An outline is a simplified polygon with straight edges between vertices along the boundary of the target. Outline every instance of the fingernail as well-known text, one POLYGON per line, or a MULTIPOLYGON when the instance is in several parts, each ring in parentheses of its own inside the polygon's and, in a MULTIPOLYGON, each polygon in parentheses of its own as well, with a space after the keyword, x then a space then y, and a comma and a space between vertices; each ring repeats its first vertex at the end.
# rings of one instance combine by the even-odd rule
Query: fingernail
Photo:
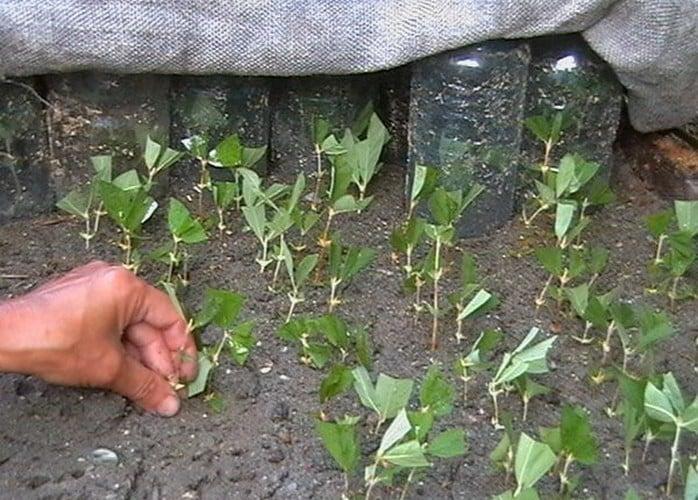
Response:
POLYGON ((162 416, 166 417, 170 417, 175 415, 179 410, 180 406, 180 402, 178 398, 174 395, 170 395, 163 400, 160 404, 157 409, 157 413, 162 416))

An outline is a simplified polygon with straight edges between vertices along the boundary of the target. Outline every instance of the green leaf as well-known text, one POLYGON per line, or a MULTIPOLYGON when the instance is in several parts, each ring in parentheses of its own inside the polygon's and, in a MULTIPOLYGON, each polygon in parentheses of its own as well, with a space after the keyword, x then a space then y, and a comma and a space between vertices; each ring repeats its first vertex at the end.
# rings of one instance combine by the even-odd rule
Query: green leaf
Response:
POLYGON ((672 405, 668 397, 653 384, 648 382, 645 389, 645 397, 644 406, 646 414, 650 417, 661 422, 674 423, 676 419, 672 405))
POLYGON ((205 159, 209 156, 208 145, 208 141, 204 137, 197 135, 187 138, 183 139, 181 142, 187 151, 194 157, 198 159, 205 159))
POLYGON ((397 414, 399 410, 407 406, 413 387, 413 381, 410 379, 397 379, 381 373, 378 377, 375 389, 375 393, 378 404, 378 412, 382 419, 387 419, 392 418, 397 414))
POLYGON ((642 500, 642 499, 632 487, 631 489, 627 491, 624 497, 624 500, 642 500))
POLYGON ((199 221, 193 218, 184 204, 174 198, 170 198, 170 202, 168 216, 168 225, 171 232, 178 240, 188 244, 192 244, 204 242, 208 240, 205 230, 199 221))
POLYGON ((306 256, 302 259, 295 272, 295 281, 296 287, 301 288, 317 264, 318 260, 318 255, 316 254, 306 256))
POLYGON ((352 374, 354 378, 354 388, 358 395, 362 403, 365 407, 373 410, 378 414, 380 414, 378 397, 374 386, 366 369, 363 366, 352 369, 352 374))
POLYGON ((76 190, 71 191, 63 198, 56 203, 56 207, 70 214, 87 220, 90 216, 90 212, 91 197, 88 191, 76 190))
POLYGON ((359 462, 360 456, 360 451, 355 421, 333 423, 316 420, 316 431, 321 438, 324 445, 335 461, 344 472, 349 473, 353 472, 356 468, 359 462))
POLYGON ((383 460, 398 466, 411 468, 422 467, 427 467, 431 465, 425 457, 424 452, 419 442, 415 440, 412 440, 398 445, 392 448, 382 455, 383 460))
POLYGON ((698 235, 698 200, 685 201, 681 200, 674 200, 674 206, 678 225, 680 230, 688 233, 692 236, 698 235))
POLYGON ((540 427, 539 430, 539 434, 541 439, 543 443, 547 444, 556 455, 560 453, 563 448, 560 427, 540 427))
POLYGON ((265 238, 265 234, 267 223, 266 218, 266 214, 264 205, 257 205, 255 206, 246 206, 242 208, 242 211, 246 221, 258 240, 263 241, 265 238))
POLYGON ((354 380, 351 369, 341 364, 337 364, 332 367, 326 377, 322 380, 319 393, 321 402, 323 403, 347 390, 351 387, 354 380))
POLYGON ((262 146, 258 147, 242 147, 241 166, 247 169, 253 169, 256 164, 265 157, 267 150, 267 146, 262 146))
POLYGON ((214 366, 208 356, 200 352, 198 354, 198 371, 195 379, 187 385, 187 397, 193 397, 204 392, 206 389, 210 375, 214 366))
POLYGON ((408 412, 408 416, 411 423, 414 436, 421 444, 424 441, 433 427, 434 419, 434 413, 430 410, 421 410, 419 411, 412 411, 408 412))
POLYGON ((587 416, 582 408, 566 405, 562 411, 560 430, 561 443, 564 450, 575 458, 579 462, 587 465, 596 463, 598 455, 598 445, 587 416))
POLYGON ((688 472, 686 478, 686 483, 684 493, 684 500, 694 500, 698 499, 698 465, 693 465, 688 468, 688 472))
POLYGON ((313 143, 320 146, 330 133, 331 126, 329 122, 324 118, 314 118, 312 125, 312 133, 313 143))
POLYGON ((242 294, 231 292, 226 290, 209 288, 206 291, 202 307, 195 319, 195 324, 196 328, 200 328, 210 323, 228 330, 232 329, 245 302, 245 298, 242 294))
POLYGON ((148 169, 151 170, 155 165, 160 154, 161 146, 156 142, 152 140, 149 135, 146 140, 145 150, 144 155, 144 160, 148 169))
POLYGON ((525 119, 524 124, 531 133, 542 142, 547 142, 550 136, 552 126, 547 117, 540 115, 532 116, 525 119))
POLYGON ((358 114, 354 121, 351 128, 351 132, 355 137, 359 137, 366 131, 369 125, 369 121, 374 114, 374 109, 373 102, 370 100, 358 114))
POLYGON ((457 317, 458 321, 462 321, 475 314, 488 304, 492 299, 492 295, 488 292, 481 289, 476 294, 460 312, 457 317))
POLYGON ((235 327, 229 339, 228 345, 230 356, 234 362, 240 366, 244 365, 256 342, 256 339, 252 332, 254 325, 254 321, 248 321, 235 327))
POLYGON ((438 417, 450 414, 453 409, 453 404, 455 396, 455 391, 451 384, 445 379, 444 375, 438 365, 431 365, 421 386, 419 395, 421 407, 431 409, 434 413, 434 415, 438 417))
POLYGON ((555 229, 555 234, 558 240, 562 240, 569 230, 574 218, 577 208, 576 202, 572 201, 559 201, 556 206, 555 229))
POLYGON ((313 323, 313 328, 321 332, 331 345, 345 350, 348 349, 350 339, 346 324, 341 318, 333 314, 327 314, 316 319, 313 323))
POLYGON ((666 235, 670 224, 674 215, 671 211, 667 210, 646 217, 645 222, 650 234, 656 239, 663 235, 666 235))
POLYGON ((571 154, 567 154, 561 159, 556 179, 556 196, 559 198, 568 190, 574 181, 575 173, 575 157, 571 154))
POLYGON ((429 444, 427 450, 429 454, 442 458, 449 458, 466 455, 466 447, 465 432, 461 429, 452 429, 443 432, 434 437, 429 444))
POLYGON ((111 182, 112 178, 112 155, 98 155, 90 157, 91 163, 96 173, 96 178, 107 182, 111 182))
POLYGON ((563 272, 563 255, 562 250, 558 247, 545 247, 536 249, 535 254, 538 260, 547 272, 555 276, 561 276, 563 272))
POLYGON ((651 347, 655 344, 673 336, 676 332, 667 314, 663 312, 655 312, 648 310, 642 310, 638 316, 639 328, 639 337, 637 345, 637 349, 643 351, 651 347))
POLYGON ((356 355, 358 360, 366 369, 370 370, 372 366, 373 349, 368 331, 364 328, 358 328, 352 331, 352 336, 354 339, 356 355))
POLYGON ((515 475, 517 480, 517 484, 522 488, 532 488, 540 478, 549 471, 551 467, 555 464, 556 458, 549 446, 531 439, 527 434, 521 432, 517 448, 515 460, 515 475))
POLYGON ((587 282, 576 287, 570 288, 566 288, 565 292, 571 305, 578 316, 584 317, 589 301, 589 287, 587 282))
POLYGON ((668 259, 670 270, 673 276, 678 277, 683 276, 692 265, 696 259, 696 249, 690 233, 681 231, 669 235, 667 241, 670 249, 668 259))
POLYGON ((355 199, 353 195, 346 194, 335 201, 332 206, 334 212, 338 214, 350 212, 354 212, 365 209, 368 205, 372 199, 372 197, 369 197, 362 201, 355 199))
POLYGON ((663 384, 662 391, 668 398, 676 414, 681 414, 685 408, 685 403, 681 391, 675 378, 671 372, 663 375, 663 384))
POLYGON ((381 439, 380 445, 377 452, 378 456, 383 455, 386 451, 392 447, 406 436, 412 428, 407 416, 406 411, 402 408, 393 420, 381 439))
POLYGON ((242 160, 243 147, 237 134, 233 134, 223 139, 209 155, 211 165, 230 168, 241 166, 242 160))

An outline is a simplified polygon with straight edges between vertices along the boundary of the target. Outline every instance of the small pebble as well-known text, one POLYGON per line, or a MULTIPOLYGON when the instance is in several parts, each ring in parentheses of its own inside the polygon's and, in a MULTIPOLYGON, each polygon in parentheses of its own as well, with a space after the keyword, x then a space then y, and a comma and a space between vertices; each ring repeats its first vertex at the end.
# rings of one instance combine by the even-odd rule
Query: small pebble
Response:
POLYGON ((91 452, 90 457, 93 463, 100 464, 117 464, 119 461, 118 455, 113 451, 107 448, 97 448, 91 452))

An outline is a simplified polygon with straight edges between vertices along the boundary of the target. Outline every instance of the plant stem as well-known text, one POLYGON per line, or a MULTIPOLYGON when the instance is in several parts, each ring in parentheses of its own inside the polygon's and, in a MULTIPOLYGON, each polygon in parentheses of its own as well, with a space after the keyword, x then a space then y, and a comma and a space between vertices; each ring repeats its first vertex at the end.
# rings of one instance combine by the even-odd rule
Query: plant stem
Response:
POLYGON ((569 481, 568 476, 568 471, 570 466, 574 459, 572 455, 568 454, 565 459, 564 467, 560 475, 560 487, 559 492, 561 495, 565 492, 567 485, 569 481))
POLYGON ((671 498, 672 490, 672 481, 674 472, 674 468, 675 464, 679 461, 678 450, 681 431, 682 427, 677 424, 674 438, 671 450, 671 460, 668 475, 666 489, 666 495, 671 498))
POLYGON ((610 343, 613 332, 615 328, 615 322, 612 320, 608 326, 605 340, 602 344, 603 354, 602 361, 602 365, 606 364, 611 348, 610 343))
POLYGON ((527 419, 528 409, 529 405, 530 397, 524 396, 522 396, 523 408, 522 420, 524 423, 527 419))
POLYGON ((336 297, 337 286, 342 282, 333 277, 330 280, 330 288, 331 286, 330 292, 329 309, 329 313, 333 312, 335 306, 339 304, 339 302, 336 297))
POLYGON ((660 234, 658 242, 655 257, 654 263, 657 264, 661 263, 663 259, 661 257, 662 252, 663 248, 663 244, 664 240, 668 237, 664 234, 660 234))
POLYGON ((219 363, 219 358, 226 341, 229 336, 229 332, 224 330, 223 336, 218 344, 214 353, 211 357, 212 364, 217 367, 219 363))
POLYGON ((497 395, 498 397, 498 392, 491 387, 490 386, 489 391, 493 401, 494 414, 492 421, 495 428, 499 428, 499 413, 497 395))
POLYGON ((125 258, 125 267, 131 267, 131 259, 132 247, 131 236, 129 232, 125 230, 124 235, 124 244, 126 253, 125 258))
MULTIPOLYGON (((371 477, 368 481, 368 487, 365 496, 364 500, 370 500, 370 496, 374 487, 377 482, 374 477, 371 477)), ((373 470, 375 476, 375 472, 379 462, 379 461, 378 453, 373 464, 372 470, 373 470)))
POLYGON ((550 274, 545 284, 538 297, 535 299, 536 309, 537 311, 545 302, 545 296, 550 285, 551 285, 553 278, 554 280, 554 275, 550 274))
POLYGON ((456 337, 457 343, 461 344, 460 343, 463 338, 464 338, 462 334, 462 329, 463 321, 459 319, 457 319, 457 329, 455 337, 456 337))
POLYGON ((90 220, 89 213, 88 211, 88 215, 85 219, 85 234, 83 237, 85 241, 85 249, 89 251, 91 235, 90 230, 90 220))
POLYGON ((526 218, 525 213, 521 215, 526 226, 530 226, 536 217, 541 213, 549 208, 550 207, 546 204, 542 204, 528 219, 526 218))
POLYGON ((649 447, 653 440, 654 440, 654 436, 651 431, 647 431, 645 434, 644 439, 645 437, 645 442, 641 459, 641 463, 645 463, 647 454, 649 450, 649 447))
POLYGON ((407 495, 408 488, 413 478, 416 469, 412 468, 414 469, 411 469, 404 486, 401 493, 400 498, 400 500, 404 500, 406 497, 406 493, 407 495))
POLYGON ((441 238, 437 236, 435 243, 434 271, 433 288, 433 295, 432 314, 433 318, 432 323, 431 350, 434 351, 437 349, 438 323, 439 309, 439 282, 441 275, 440 258, 441 242, 441 238))
POLYGON ((320 190, 322 177, 324 176, 324 172, 322 168, 322 152, 319 144, 315 144, 316 166, 316 181, 314 193, 313 198, 311 202, 311 210, 316 211, 318 206, 318 202, 320 197, 320 190))
POLYGON ((177 259, 178 247, 178 240, 175 236, 173 239, 173 248, 170 254, 170 259, 168 271, 168 276, 167 281, 171 283, 174 270, 175 263, 177 259))
POLYGON ((625 457, 623 467, 625 476, 628 476, 630 467, 630 453, 631 451, 629 447, 626 447, 625 452, 625 457))
POLYGON ((670 308, 672 312, 675 311, 675 301, 677 298, 677 293, 678 285, 680 278, 680 276, 675 276, 672 283, 672 287, 670 293, 669 292, 670 304, 670 308))

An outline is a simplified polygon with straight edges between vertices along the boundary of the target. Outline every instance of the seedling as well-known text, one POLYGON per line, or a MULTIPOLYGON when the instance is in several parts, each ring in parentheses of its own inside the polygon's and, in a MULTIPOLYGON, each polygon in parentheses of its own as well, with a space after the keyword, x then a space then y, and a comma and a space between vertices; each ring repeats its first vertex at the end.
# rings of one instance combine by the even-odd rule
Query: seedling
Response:
MULTIPOLYGON (((493 400, 494 412, 492 423, 496 428, 500 428, 499 417, 498 396, 513 389, 512 384, 522 376, 546 373, 549 371, 546 357, 556 338, 552 337, 530 346, 540 332, 539 328, 533 327, 516 349, 504 354, 498 369, 488 385, 488 391, 493 400)), ((524 413, 528 402, 524 401, 524 413)))
MULTIPOLYGON (((203 197, 204 192, 213 190, 209 167, 223 168, 232 172, 235 182, 239 187, 239 177, 238 168, 245 168, 250 169, 263 158, 266 153, 266 146, 255 148, 244 147, 236 133, 224 139, 211 150, 207 138, 198 135, 182 140, 182 143, 191 157, 199 163, 199 181, 193 188, 198 194, 198 212, 202 213, 203 197)), ((239 192, 235 199, 237 208, 240 209, 240 200, 239 192)))
MULTIPOLYGON (((232 361, 241 366, 244 365, 256 341, 252 331, 255 324, 251 321, 239 323, 238 318, 246 300, 243 295, 225 290, 208 288, 206 291, 203 304, 199 312, 188 323, 188 332, 200 331, 207 326, 212 324, 222 330, 222 335, 219 341, 213 345, 200 348, 198 355, 198 368, 197 377, 187 385, 187 397, 194 397, 206 391, 213 374, 213 370, 220 364, 220 357, 225 349, 232 361)), ((164 286, 174 305, 182 317, 186 318, 182 307, 176 295, 175 288, 166 282, 164 286)), ((209 395, 208 400, 215 402, 215 398, 209 395)))
POLYGON ((148 135, 146 142, 144 157, 144 161, 146 168, 147 175, 144 184, 144 189, 148 192, 150 192, 155 181, 155 177, 170 167, 182 158, 182 153, 161 145, 154 141, 148 135))
POLYGON ((292 254, 285 241, 281 241, 281 251, 283 256, 286 269, 292 289, 287 295, 290 302, 290 305, 286 319, 287 324, 290 320, 297 304, 304 302, 305 299, 303 291, 305 285, 310 275, 317 264, 319 255, 315 254, 305 256, 299 263, 296 263, 292 254))
POLYGON ((347 149, 339 143, 334 135, 330 133, 331 127, 329 122, 323 118, 318 118, 313 122, 312 132, 316 161, 315 184, 315 189, 311 203, 311 207, 313 211, 317 210, 321 200, 321 192, 322 180, 325 174, 325 170, 323 167, 323 154, 329 157, 347 153, 347 149))
POLYGON ((497 330, 487 330, 482 332, 471 348, 470 352, 466 355, 458 358, 454 364, 454 371, 463 383, 463 389, 462 394, 463 398, 463 402, 467 404, 468 398, 468 384, 475 374, 479 373, 487 369, 490 364, 487 359, 487 355, 498 345, 503 337, 503 334, 497 330))
POLYGON ((440 306, 439 284, 444 272, 444 266, 442 260, 442 247, 452 245, 454 234, 454 225, 460 218, 463 213, 484 189, 481 185, 474 185, 465 196, 461 190, 447 191, 442 188, 436 188, 429 199, 429 208, 434 223, 425 225, 425 234, 432 243, 432 251, 428 254, 425 266, 425 275, 433 284, 432 302, 426 306, 432 315, 431 349, 436 351, 438 340, 439 317, 441 313, 440 306))
POLYGON ((354 382, 354 388, 364 406, 376 413, 377 423, 373 433, 377 433, 383 423, 397 415, 399 411, 407 406, 413 389, 413 381, 409 379, 397 379, 381 373, 378 377, 376 384, 374 385, 366 369, 362 366, 353 370, 354 382))
POLYGON ((104 215, 103 204, 100 200, 98 191, 99 181, 111 182, 112 178, 112 157, 107 155, 102 156, 94 156, 90 158, 91 163, 96 173, 87 187, 72 190, 63 198, 56 203, 56 207, 66 212, 83 220, 85 225, 85 230, 79 233, 85 244, 85 248, 89 250, 90 243, 99 231, 100 218, 104 215))
POLYGON ((239 185, 233 182, 212 182, 212 194, 217 212, 217 228, 221 237, 223 236, 223 233, 227 227, 225 220, 225 214, 239 195, 239 185))
POLYGON ((468 319, 472 319, 487 312, 496 307, 498 301, 492 294, 481 288, 480 282, 477 276, 475 260, 471 253, 464 252, 461 265, 460 289, 454 293, 449 298, 450 302, 454 305, 456 312, 457 331, 455 337, 459 344, 464 337, 462 333, 463 326, 463 322, 468 319))
POLYGON ((681 434, 684 430, 698 434, 698 397, 696 397, 690 405, 686 405, 680 389, 672 373, 663 374, 661 390, 651 382, 647 383, 644 395, 644 406, 647 416, 660 422, 672 425, 674 429, 674 436, 671 448, 671 457, 666 487, 666 495, 671 497, 675 465, 679 462, 679 449, 681 434))
POLYGON ((255 323, 250 321, 239 323, 238 316, 244 305, 245 299, 243 295, 219 289, 208 289, 201 309, 195 318, 192 329, 199 330, 210 324, 219 327, 222 331, 222 335, 219 341, 214 345, 205 347, 199 352, 199 369, 196 379, 188 385, 188 397, 193 397, 205 391, 215 368, 220 365, 220 357, 224 349, 235 363, 241 366, 245 363, 256 340, 252 332, 255 323))
POLYGON ((192 216, 186 206, 174 198, 170 198, 168 217, 168 225, 172 238, 172 245, 167 248, 168 270, 166 281, 172 283, 174 272, 179 266, 184 266, 183 279, 186 280, 186 268, 188 257, 185 245, 190 245, 204 242, 208 240, 207 234, 201 223, 192 216))
MULTIPOLYGON (((276 245, 274 258, 276 262, 271 287, 272 291, 276 283, 280 272, 281 266, 284 261, 284 255, 282 251, 282 245, 285 244, 285 237, 287 232, 294 224, 294 214, 302 211, 298 207, 305 185, 305 175, 302 173, 298 175, 290 194, 283 207, 275 208, 275 214, 269 225, 270 230, 274 236, 278 236, 280 242, 276 245)), ((301 222, 303 218, 301 215, 301 222)))
POLYGON ((391 244, 396 254, 405 253, 405 263, 402 268, 409 280, 413 272, 412 261, 414 252, 422 240, 427 221, 418 217, 411 217, 407 222, 402 224, 391 233, 391 244))
POLYGON ((330 297, 328 303, 330 313, 333 312, 334 308, 342 303, 338 293, 338 287, 343 284, 348 285, 351 280, 358 274, 369 266, 374 260, 376 255, 376 251, 370 248, 364 247, 344 247, 341 243, 339 235, 335 234, 332 239, 329 251, 330 297))
POLYGON ((142 185, 136 171, 130 170, 116 178, 113 182, 98 180, 98 190, 100 198, 108 215, 119 227, 122 233, 122 239, 119 245, 124 252, 124 266, 136 273, 140 263, 140 257, 135 251, 137 242, 141 235, 142 224, 150 218, 158 206, 154 199, 150 197, 142 185))
POLYGON ((344 497, 348 497, 349 483, 349 475, 353 473, 358 466, 361 456, 358 436, 356 427, 360 417, 355 417, 345 416, 344 418, 333 423, 316 419, 315 428, 325 447, 343 472, 345 486, 344 497))
POLYGON ((558 427, 540 429, 541 438, 557 456, 558 464, 562 464, 559 474, 560 482, 559 494, 572 494, 579 480, 570 477, 570 467, 576 462, 583 465, 591 465, 596 463, 598 458, 598 447, 597 440, 593 433, 588 417, 584 409, 567 405, 562 410, 560 423, 558 427))
POLYGON ((565 129, 569 127, 572 123, 571 117, 568 113, 558 112, 551 116, 542 115, 532 116, 526 119, 524 123, 525 127, 544 145, 544 152, 542 162, 535 167, 541 174, 545 181, 549 172, 550 172, 551 154, 554 147, 559 141, 565 129))
POLYGON ((532 500, 538 498, 538 494, 534 487, 538 480, 542 477, 552 468, 556 461, 555 455, 548 445, 534 440, 524 433, 521 433, 519 437, 515 455, 514 470, 517 484, 516 488, 513 492, 510 490, 495 497, 494 500, 532 500))
POLYGON ((436 188, 438 183, 439 172, 436 168, 420 165, 415 165, 409 196, 409 202, 407 218, 408 221, 412 219, 415 211, 420 202, 428 200, 436 188))
POLYGON ((647 448, 653 439, 653 433, 648 423, 644 408, 644 394, 647 382, 647 379, 636 379, 622 373, 619 376, 619 388, 622 398, 619 408, 619 412, 622 417, 623 423, 623 432, 625 455, 624 461, 622 466, 626 477, 630 470, 630 457, 634 441, 644 433, 647 448))
POLYGON ((373 113, 370 118, 365 139, 354 142, 351 147, 346 152, 346 160, 352 173, 351 182, 356 185, 359 192, 359 201, 363 201, 366 197, 366 191, 369 184, 382 165, 379 161, 384 145, 390 140, 390 136, 387 130, 377 115, 373 113))
MULTIPOLYGON (((664 274, 668 275, 671 284, 666 292, 670 300, 670 305, 673 310, 677 300, 694 295, 695 291, 689 286, 682 290, 679 286, 682 278, 694 264, 697 256, 695 239, 698 234, 698 201, 678 201, 674 201, 674 212, 664 211, 647 218, 646 222, 648 229, 657 242, 657 248, 653 262, 650 269, 660 275, 664 274), (676 226, 678 230, 670 231, 672 225, 676 226), (668 251, 663 247, 668 245, 668 251)), ((661 287, 665 287, 663 283, 659 282, 661 287)))

